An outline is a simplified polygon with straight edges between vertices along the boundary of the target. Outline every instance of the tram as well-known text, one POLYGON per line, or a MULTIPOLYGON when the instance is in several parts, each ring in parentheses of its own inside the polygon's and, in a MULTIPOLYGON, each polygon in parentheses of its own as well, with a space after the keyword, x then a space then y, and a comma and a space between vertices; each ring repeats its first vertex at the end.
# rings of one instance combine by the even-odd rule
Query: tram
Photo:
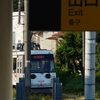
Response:
MULTIPOLYGON (((31 50, 31 54, 30 67, 31 71, 30 72, 31 78, 30 82, 31 80, 31 92, 39 93, 42 92, 42 93, 44 92, 48 93, 46 92, 51 92, 53 86, 52 81, 53 78, 56 78, 56 73, 54 63, 54 55, 52 50, 44 50, 41 49, 37 50, 31 50)), ((14 87, 15 86, 17 85, 15 84, 19 82, 19 78, 24 78, 25 76, 25 52, 23 51, 13 51, 13 76, 12 79, 13 77, 12 82, 14 87)))

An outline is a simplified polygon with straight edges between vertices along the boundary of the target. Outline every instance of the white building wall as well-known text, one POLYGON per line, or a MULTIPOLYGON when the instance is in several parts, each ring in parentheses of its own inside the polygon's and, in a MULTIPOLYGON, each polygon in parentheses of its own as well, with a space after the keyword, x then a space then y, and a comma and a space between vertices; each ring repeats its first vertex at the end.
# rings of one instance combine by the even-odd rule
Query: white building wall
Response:
MULTIPOLYGON (((23 26, 24 22, 23 24, 24 18, 24 12, 21 12, 21 23, 19 26, 18 21, 18 12, 13 12, 13 17, 12 15, 13 22, 12 20, 13 24, 13 30, 12 31, 13 35, 13 39, 12 43, 13 41, 13 46, 16 46, 19 42, 22 43, 23 43, 23 26)), ((44 31, 43 34, 36 35, 38 38, 39 36, 39 42, 41 46, 41 49, 45 49, 52 50, 55 52, 56 48, 56 41, 55 40, 45 39, 49 37, 50 37, 57 32, 44 31)))
POLYGON ((23 22, 24 16, 24 12, 21 12, 21 16, 20 19, 21 17, 20 21, 21 21, 19 26, 18 21, 18 12, 13 12, 12 20, 13 24, 12 22, 13 27, 12 34, 13 32, 12 36, 13 34, 13 42, 12 40, 13 44, 12 42, 13 46, 16 46, 19 42, 22 43, 23 43, 23 22))
POLYGON ((41 50, 42 49, 54 50, 52 51, 55 52, 56 48, 56 41, 55 40, 47 39, 45 38, 51 37, 54 33, 53 32, 45 31, 44 30, 43 35, 39 35, 40 39, 41 50))

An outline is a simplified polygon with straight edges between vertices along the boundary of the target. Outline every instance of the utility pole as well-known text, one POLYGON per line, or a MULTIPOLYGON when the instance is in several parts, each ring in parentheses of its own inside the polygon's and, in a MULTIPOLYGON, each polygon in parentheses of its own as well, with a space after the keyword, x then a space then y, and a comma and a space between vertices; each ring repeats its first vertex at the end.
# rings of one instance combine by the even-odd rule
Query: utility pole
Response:
POLYGON ((24 8, 25 14, 25 18, 24 22, 25 20, 24 34, 24 43, 25 57, 25 81, 26 93, 26 97, 29 97, 30 92, 31 88, 30 90, 31 87, 31 83, 30 74, 30 54, 31 56, 30 42, 31 42, 30 39, 31 36, 29 35, 31 35, 29 29, 29 25, 28 27, 29 23, 29 0, 24 0, 24 6, 25 10, 24 8))
POLYGON ((85 34, 85 99, 83 100, 95 100, 95 49, 96 43, 95 42, 96 36, 96 32, 86 31, 85 34))
POLYGON ((21 14, 21 10, 20 7, 21 9, 21 4, 20 0, 19 0, 18 5, 18 14, 19 12, 18 17, 19 15, 18 20, 18 24, 20 24, 20 20, 21 16, 20 18, 21 14))

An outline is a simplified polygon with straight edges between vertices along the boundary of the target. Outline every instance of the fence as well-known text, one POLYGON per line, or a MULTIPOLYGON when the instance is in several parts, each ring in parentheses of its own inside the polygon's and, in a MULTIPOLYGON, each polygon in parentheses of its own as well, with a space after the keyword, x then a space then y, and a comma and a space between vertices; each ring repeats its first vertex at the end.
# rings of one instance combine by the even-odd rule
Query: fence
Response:
MULTIPOLYGON (((53 100, 62 100, 62 83, 59 82, 59 78, 53 78, 52 83, 53 86, 52 91, 52 96, 53 100)), ((20 82, 16 84, 16 91, 17 89, 16 94, 16 100, 26 100, 26 95, 25 90, 26 92, 25 87, 25 78, 20 78, 19 81, 20 82)))
POLYGON ((53 78, 53 83, 52 96, 53 100, 62 100, 62 83, 59 83, 59 78, 53 78))
POLYGON ((25 78, 20 78, 19 81, 20 82, 16 84, 16 100, 25 100, 25 96, 26 98, 25 93, 25 78))

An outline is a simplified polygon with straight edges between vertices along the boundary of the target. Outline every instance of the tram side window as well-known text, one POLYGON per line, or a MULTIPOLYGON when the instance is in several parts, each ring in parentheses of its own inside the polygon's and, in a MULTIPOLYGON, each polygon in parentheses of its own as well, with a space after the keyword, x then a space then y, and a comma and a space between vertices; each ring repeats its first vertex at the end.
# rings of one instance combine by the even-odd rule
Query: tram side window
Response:
POLYGON ((20 74, 22 72, 21 68, 20 70, 20 74))
POLYGON ((21 65, 19 64, 21 63, 17 62, 18 63, 18 67, 21 65))
POLYGON ((19 73, 19 69, 17 69, 17 73, 19 73))
POLYGON ((13 70, 15 73, 16 69, 16 60, 17 62, 16 58, 13 58, 13 70))
POLYGON ((22 67, 22 62, 18 62, 18 67, 22 67))
POLYGON ((20 67, 22 67, 22 62, 20 62, 20 67))

